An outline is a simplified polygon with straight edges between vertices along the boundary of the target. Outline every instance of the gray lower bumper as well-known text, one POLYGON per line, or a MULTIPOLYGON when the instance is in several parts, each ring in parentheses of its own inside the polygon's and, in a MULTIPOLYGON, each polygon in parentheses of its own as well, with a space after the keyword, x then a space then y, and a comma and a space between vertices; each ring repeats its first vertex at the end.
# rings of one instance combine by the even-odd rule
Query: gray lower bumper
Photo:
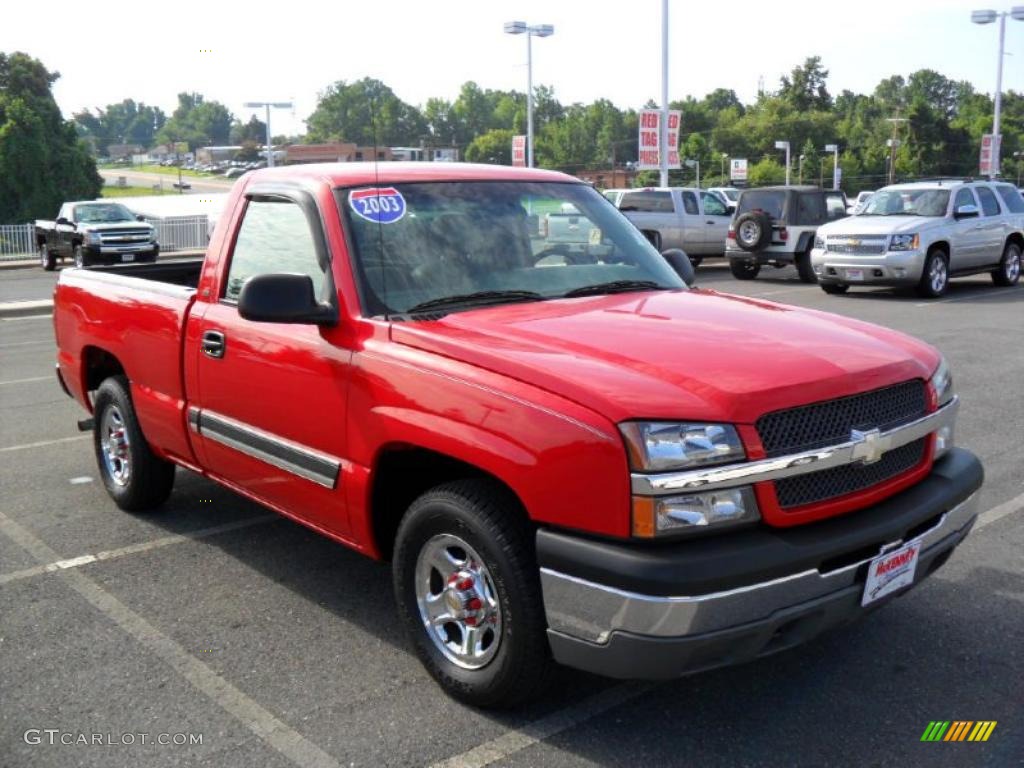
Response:
MULTIPOLYGON (((659 597, 618 590, 542 567, 541 578, 549 626, 549 638, 555 658, 562 663, 613 677, 664 678, 755 658, 791 647, 833 626, 844 623, 869 610, 860 607, 865 567, 873 555, 827 573, 811 570, 747 586, 696 596, 659 597)), ((944 514, 934 526, 911 539, 922 543, 915 584, 941 565, 969 531, 976 517, 978 494, 974 494, 944 514)))
POLYGON ((875 256, 852 256, 814 249, 811 255, 812 266, 820 282, 853 285, 863 284, 870 285, 908 285, 917 284, 921 278, 926 253, 919 251, 897 252, 889 252, 875 256))

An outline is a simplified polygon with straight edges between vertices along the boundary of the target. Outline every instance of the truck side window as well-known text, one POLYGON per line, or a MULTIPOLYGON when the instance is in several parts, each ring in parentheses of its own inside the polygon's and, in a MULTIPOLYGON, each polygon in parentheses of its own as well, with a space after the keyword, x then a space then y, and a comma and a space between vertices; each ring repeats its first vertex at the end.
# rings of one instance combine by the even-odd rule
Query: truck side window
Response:
POLYGON ((1011 213, 1024 213, 1024 198, 1018 190, 1011 186, 1007 185, 998 185, 996 188, 1004 203, 1011 213))
POLYGON ((646 190, 634 192, 628 192, 623 195, 618 208, 623 212, 668 213, 674 212, 674 208, 671 193, 667 191, 657 191, 646 190))
POLYGON ((313 282, 315 293, 319 297, 324 280, 324 273, 319 263, 312 234, 303 210, 295 203, 283 200, 251 200, 247 205, 232 254, 223 298, 232 301, 237 301, 244 283, 255 275, 271 273, 296 273, 309 275, 313 282))
POLYGON ((1000 206, 993 192, 988 187, 982 186, 978 186, 976 191, 980 201, 984 216, 996 216, 1000 214, 1000 206))
POLYGON ((959 190, 956 196, 954 206, 954 212, 962 206, 970 205, 977 206, 977 202, 970 188, 964 187, 959 190))

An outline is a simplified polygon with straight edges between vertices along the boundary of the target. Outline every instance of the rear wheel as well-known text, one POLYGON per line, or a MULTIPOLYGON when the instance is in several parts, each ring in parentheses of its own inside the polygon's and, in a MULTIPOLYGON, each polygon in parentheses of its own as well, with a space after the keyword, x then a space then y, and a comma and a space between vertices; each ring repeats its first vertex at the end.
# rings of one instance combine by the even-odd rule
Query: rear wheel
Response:
POLYGON ((937 249, 929 253, 925 261, 924 268, 917 289, 919 295, 926 298, 939 298, 947 291, 949 278, 948 269, 948 257, 944 251, 937 249))
POLYGON ((1008 243, 1005 249, 999 267, 991 273, 993 281, 996 285, 1008 287, 1017 284, 1021 275, 1021 247, 1014 243, 1008 243))
POLYGON ((41 243, 39 249, 39 256, 42 268, 47 271, 53 271, 56 266, 56 256, 50 251, 45 243, 41 243))
POLYGON ((809 250, 803 253, 795 254, 794 261, 800 280, 805 283, 816 283, 817 279, 811 263, 811 255, 809 250))
POLYGON ((760 265, 755 262, 749 262, 737 260, 730 260, 730 270, 734 277, 741 280, 751 280, 756 278, 760 270, 760 265))
POLYGON ((94 414, 94 448, 101 477, 108 493, 120 508, 127 511, 144 511, 156 508, 166 501, 173 488, 175 465, 157 457, 151 450, 139 426, 132 403, 128 381, 124 376, 107 378, 100 386, 96 394, 94 414))
POLYGON ((823 283, 821 286, 822 290, 828 294, 833 295, 839 295, 847 293, 849 286, 845 284, 827 283, 823 283))
POLYGON ((543 690, 551 666, 542 596, 529 526, 514 497, 500 485, 483 479, 450 482, 425 493, 411 505, 398 530, 393 560, 393 581, 400 617, 420 659, 435 680, 452 696, 479 707, 509 707, 534 697, 543 690))
POLYGON ((689 259, 694 268, 699 267, 703 260, 703 257, 699 256, 688 256, 689 259))

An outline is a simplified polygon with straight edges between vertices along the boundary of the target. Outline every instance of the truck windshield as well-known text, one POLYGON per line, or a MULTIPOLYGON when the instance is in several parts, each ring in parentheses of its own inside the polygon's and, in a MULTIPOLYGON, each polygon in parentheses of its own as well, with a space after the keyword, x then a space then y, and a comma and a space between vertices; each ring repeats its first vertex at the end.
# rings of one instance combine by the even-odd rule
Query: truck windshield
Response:
POLYGON ((128 221, 134 221, 136 216, 123 205, 114 203, 103 203, 74 206, 74 221, 82 223, 98 223, 128 221))
POLYGON ((860 215, 873 216, 914 216, 937 217, 945 216, 950 196, 949 189, 929 188, 916 188, 914 189, 884 189, 874 193, 860 215))
POLYGON ((430 182, 337 190, 337 198, 354 245, 354 264, 366 312, 371 315, 398 315, 466 309, 476 306, 637 290, 685 289, 685 284, 639 231, 592 188, 581 184, 549 182, 430 182))

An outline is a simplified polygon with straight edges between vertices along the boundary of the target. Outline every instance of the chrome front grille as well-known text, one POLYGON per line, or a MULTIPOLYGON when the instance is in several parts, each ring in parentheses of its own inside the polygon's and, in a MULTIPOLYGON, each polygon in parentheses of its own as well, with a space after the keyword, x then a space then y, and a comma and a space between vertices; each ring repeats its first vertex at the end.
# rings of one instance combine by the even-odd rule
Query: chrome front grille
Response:
POLYGON ((151 230, 145 229, 138 229, 136 230, 121 230, 100 232, 100 237, 102 245, 124 245, 144 243, 148 243, 151 239, 151 230))
POLYGON ((853 235, 851 236, 831 236, 826 238, 826 248, 828 252, 847 255, 879 255, 885 253, 887 246, 887 237, 875 235, 853 235))

